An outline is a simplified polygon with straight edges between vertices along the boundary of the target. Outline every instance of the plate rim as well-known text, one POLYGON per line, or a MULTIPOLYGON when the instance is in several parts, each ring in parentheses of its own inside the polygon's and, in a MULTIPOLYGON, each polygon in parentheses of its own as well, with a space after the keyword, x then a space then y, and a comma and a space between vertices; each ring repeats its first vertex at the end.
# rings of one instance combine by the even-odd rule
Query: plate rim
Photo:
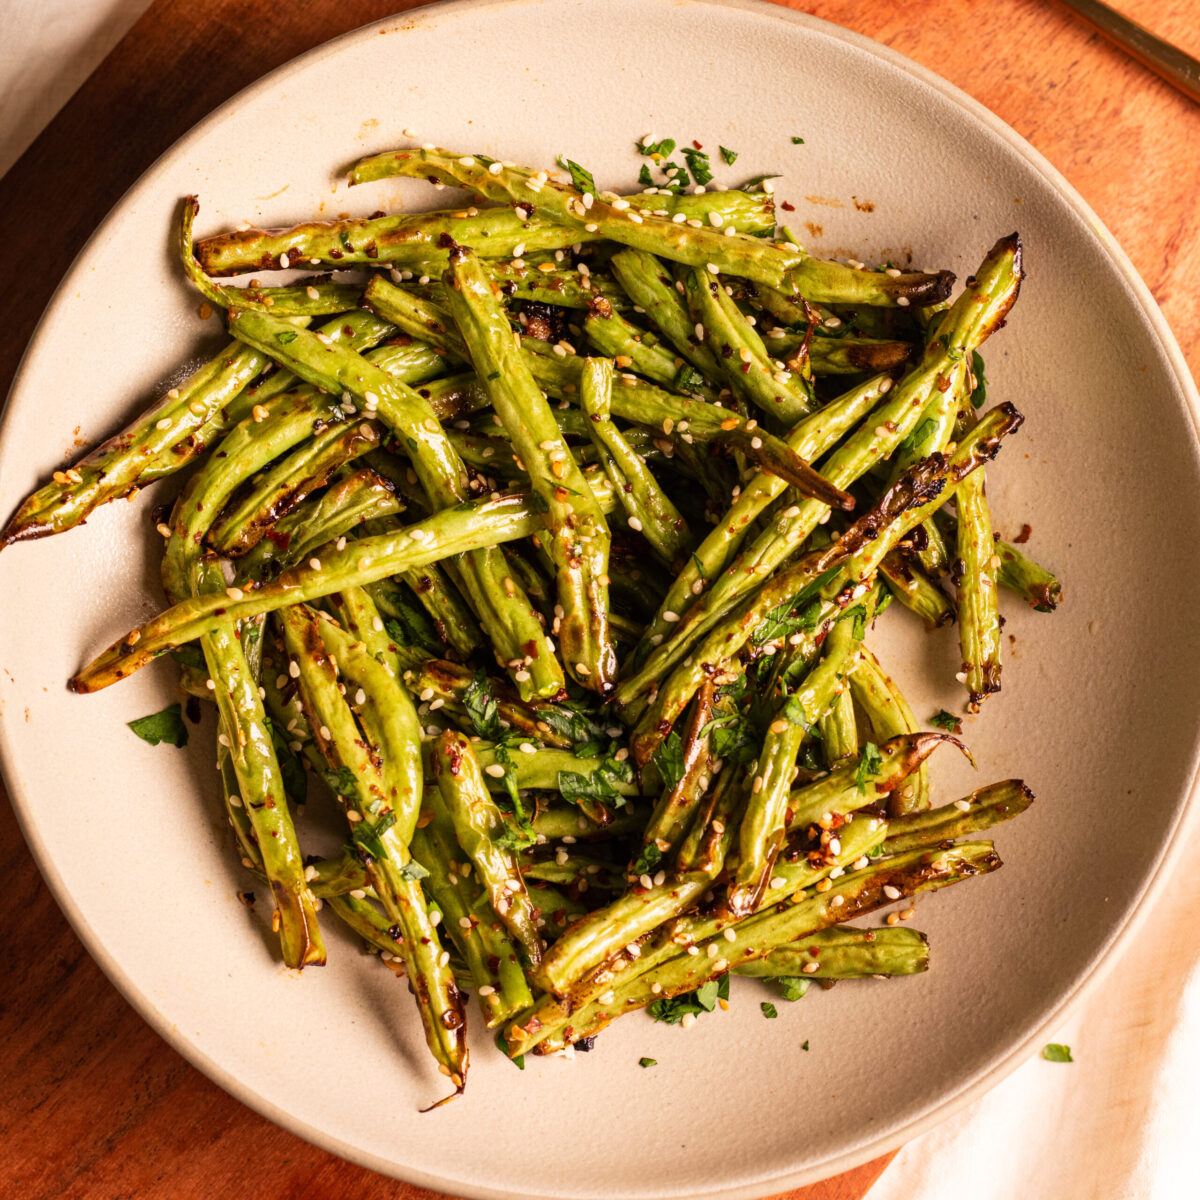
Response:
MULTIPOLYGON (((1093 963, 1033 1030, 988 1067, 908 1123, 811 1166, 708 1188, 694 1200, 750 1200, 828 1179, 894 1150, 938 1125, 1006 1079, 1048 1033, 1060 1026, 1105 979, 1125 946, 1148 918, 1150 899, 1182 857, 1188 834, 1200 829, 1198 742, 1193 751, 1192 776, 1151 868, 1146 873, 1123 920, 1099 947, 1093 963)), ((278 1106, 248 1083, 217 1064, 174 1024, 111 954, 80 911, 55 866, 53 856, 26 821, 26 806, 34 808, 16 784, 17 740, 9 734, 10 721, 0 714, 0 777, 5 782, 19 829, 41 874, 66 920, 104 975, 156 1033, 187 1062, 248 1108, 313 1145, 382 1175, 436 1190, 450 1189, 472 1200, 549 1200, 558 1194, 481 1187, 383 1158, 352 1145, 278 1106)), ((1024 159, 1090 229, 1142 311, 1176 379, 1196 435, 1200 441, 1200 392, 1167 319, 1126 252, 1076 188, 1024 137, 975 98, 925 66, 873 38, 772 0, 655 0, 679 6, 735 9, 801 25, 898 69, 960 107, 1024 159)), ((12 434, 10 417, 29 362, 44 337, 47 325, 91 250, 135 193, 153 184, 164 171, 168 158, 244 99, 274 87, 314 61, 338 53, 342 43, 395 23, 431 19, 452 11, 525 7, 545 0, 436 0, 347 31, 302 53, 239 90, 172 142, 118 198, 71 262, 44 309, 18 363, 0 417, 0 458, 12 434)))

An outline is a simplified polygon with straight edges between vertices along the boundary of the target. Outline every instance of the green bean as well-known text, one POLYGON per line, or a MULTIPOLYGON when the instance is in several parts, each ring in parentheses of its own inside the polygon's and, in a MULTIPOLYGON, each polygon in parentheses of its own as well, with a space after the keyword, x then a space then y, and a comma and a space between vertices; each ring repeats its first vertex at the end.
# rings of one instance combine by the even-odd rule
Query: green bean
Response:
POLYGON ((822 751, 826 767, 832 769, 850 760, 859 758, 859 738, 852 696, 849 689, 844 689, 834 700, 819 722, 822 751))
POLYGON ((501 921, 523 949, 530 964, 536 966, 542 955, 542 943, 537 930, 531 904, 515 854, 504 845, 506 826, 501 810, 490 798, 481 767, 468 740, 457 732, 447 731, 434 740, 431 752, 441 801, 453 825, 458 842, 476 868, 492 907, 501 921))
POLYGON ((558 601, 563 611, 555 623, 564 664, 581 685, 605 694, 613 687, 617 664, 608 629, 608 599, 607 592, 609 533, 604 514, 567 447, 546 400, 528 368, 478 258, 467 251, 452 253, 447 278, 449 310, 468 347, 478 374, 484 377, 493 405, 529 475, 534 496, 540 500, 549 538, 549 552, 556 568, 558 601))
MULTIPOLYGON (((282 611, 282 628, 290 659, 298 668, 301 693, 318 746, 330 764, 332 786, 350 821, 353 842, 364 863, 366 874, 388 918, 403 934, 397 938, 417 1001, 429 1049, 459 1094, 464 1086, 468 1061, 461 997, 436 932, 407 845, 413 821, 404 814, 414 807, 406 794, 397 797, 388 777, 377 763, 338 684, 342 664, 325 641, 336 627, 312 610, 300 604, 282 611)), ((419 797, 420 779, 408 781, 407 792, 415 785, 419 797)))
POLYGON ((813 551, 767 581, 756 594, 715 626, 688 660, 674 670, 641 717, 630 744, 637 762, 644 763, 688 702, 706 671, 737 653, 772 611, 784 606, 797 610, 818 597, 824 603, 817 627, 837 611, 834 595, 856 600, 884 556, 916 524, 924 521, 953 495, 961 480, 998 452, 1001 437, 1019 427, 1023 418, 1009 404, 992 410, 959 444, 949 461, 937 455, 912 469, 830 549, 813 551))
POLYGON ((995 545, 995 552, 1002 559, 997 579, 1000 584, 1019 595, 1038 612, 1052 612, 1062 600, 1061 582, 1049 571, 1024 555, 1015 545, 999 540, 995 545))
MULTIPOLYGON (((837 263, 812 258, 791 243, 767 242, 738 232, 723 237, 721 209, 710 208, 710 225, 695 226, 647 212, 610 193, 593 196, 591 206, 575 188, 549 180, 545 172, 532 176, 525 169, 504 167, 493 172, 494 161, 481 156, 458 156, 445 151, 420 149, 391 152, 357 164, 351 178, 356 182, 379 177, 379 169, 389 174, 434 178, 451 186, 464 187, 492 201, 514 204, 517 215, 538 213, 579 230, 701 269, 711 264, 719 270, 789 292, 799 292, 814 302, 896 304, 901 298, 908 304, 934 303, 946 297, 955 277, 948 272, 891 276, 881 272, 857 271, 837 263)), ((674 217, 683 216, 677 206, 674 217)))
MULTIPOLYGON (((313 384, 340 393, 345 388, 368 415, 378 412, 379 418, 402 438, 412 457, 414 468, 435 509, 461 504, 468 495, 466 472, 437 419, 429 402, 414 390, 354 352, 334 344, 326 344, 307 331, 293 329, 265 314, 243 311, 232 324, 235 336, 258 347, 313 384)), ((471 600, 502 661, 522 663, 523 693, 553 697, 562 687, 562 674, 527 598, 509 578, 502 554, 494 547, 474 549, 464 560, 462 578, 471 600)))
MULTIPOLYGON (((734 937, 708 943, 716 947, 716 956, 680 954, 614 989, 611 1001, 602 996, 572 1015, 571 1041, 596 1033, 618 1015, 649 1005, 655 1000, 679 995, 768 954, 781 945, 892 902, 884 887, 905 896, 933 890, 994 870, 1001 864, 990 843, 976 842, 942 851, 895 856, 841 878, 829 891, 783 907, 783 911, 758 913, 731 927, 734 937)), ((542 1046, 551 1050, 552 1045, 544 1040, 542 1046)), ((510 1038, 510 1053, 515 1052, 510 1038)))
POLYGON ((533 1002, 517 947, 482 894, 454 871, 452 863, 457 847, 443 814, 442 818, 436 816, 429 826, 416 832, 412 846, 414 856, 429 873, 424 883, 443 917, 445 929, 468 968, 488 1028, 492 1028, 519 1012, 533 1002))
MULTIPOLYGON (((428 519, 393 532, 363 538, 340 549, 326 546, 321 559, 311 559, 254 588, 236 589, 241 598, 227 594, 187 598, 121 639, 72 678, 72 689, 88 693, 119 681, 162 654, 203 635, 226 615, 240 620, 292 604, 310 601, 355 586, 361 586, 474 549, 531 536, 543 525, 527 494, 512 493, 443 510, 428 519)), ((616 500, 594 479, 590 485, 601 503, 611 508, 616 500)))
POLYGON ((684 281, 688 303, 697 322, 696 335, 702 336, 720 367, 728 385, 736 394, 774 418, 791 425, 812 410, 814 401, 811 386, 802 374, 777 365, 768 355, 762 339, 725 290, 717 276, 705 269, 689 271, 684 281))
MULTIPOLYGON (((998 241, 943 320, 940 333, 927 344, 922 358, 854 434, 837 448, 822 468, 822 474, 843 488, 896 451, 902 441, 915 429, 934 389, 940 391, 939 380, 955 378, 958 363, 967 356, 1000 324, 1015 301, 1022 276, 1020 241, 1015 236, 998 241)), ((824 505, 809 499, 777 526, 765 530, 681 616, 669 639, 656 649, 637 674, 622 682, 616 699, 625 704, 647 691, 706 634, 739 599, 757 587, 804 544, 828 512, 824 505)))
POLYGON ((684 561, 691 545, 691 533, 684 518, 611 419, 612 367, 607 359, 586 359, 581 378, 581 406, 588 419, 588 433, 600 457, 600 461, 630 522, 630 528, 642 534, 665 565, 671 567, 684 561))
POLYGON ((1011 819, 1027 809, 1036 797, 1021 780, 1006 780, 976 790, 963 799, 942 807, 907 814, 891 819, 884 848, 889 854, 936 846, 985 830, 1000 822, 1011 819))
POLYGON ((651 254, 644 251, 626 248, 614 255, 610 264, 623 289, 635 305, 643 309, 652 322, 672 344, 677 352, 708 380, 715 380, 719 374, 718 362, 709 347, 695 337, 694 322, 667 268, 651 254))
POLYGON ((982 700, 1000 689, 1001 647, 996 576, 1002 560, 995 551, 990 513, 984 492, 984 475, 981 471, 963 482, 956 495, 957 529, 956 555, 957 609, 960 648, 970 711, 978 713, 982 700))
MULTIPOLYGON (((861 608, 856 607, 834 623, 822 645, 820 660, 809 670, 801 686, 787 694, 765 736, 738 835, 738 862, 727 893, 730 910, 737 917, 756 910, 767 888, 769 877, 786 835, 791 786, 801 745, 829 708, 835 698, 845 687, 867 626, 873 619, 878 598, 878 588, 872 588, 863 599, 861 608)), ((779 675, 786 675, 788 662, 803 658, 790 646, 779 675)))
MULTIPOLYGON (((786 482, 777 476, 760 471, 747 482, 721 520, 696 549, 676 578, 645 633, 639 649, 644 655, 653 651, 653 638, 667 636, 679 614, 686 611, 695 596, 703 592, 708 583, 721 575, 758 519, 786 489, 786 482)), ((891 389, 892 380, 882 374, 855 387, 800 422, 787 437, 787 444, 802 458, 811 462, 827 451, 891 389)), ((638 693, 641 673, 624 680, 615 693, 619 701, 638 693)), ((784 511, 784 520, 799 514, 795 505, 784 511)))
POLYGON ((954 621, 954 608, 938 584, 924 571, 919 562, 901 550, 894 550, 880 562, 880 572, 893 596, 920 618, 928 629, 934 629, 954 621))
POLYGON ((138 488, 187 464, 206 449, 202 431, 260 375, 270 360, 263 354, 234 342, 168 392, 139 418, 64 471, 55 472, 53 481, 27 497, 0 536, 0 546, 61 533, 81 523, 97 507, 115 498, 133 495, 138 488))
POLYGON ((590 314, 584 321, 583 328, 591 343, 603 354, 613 359, 624 359, 622 369, 632 371, 666 388, 704 397, 711 402, 716 399, 716 391, 693 371, 691 383, 677 383, 681 365, 673 351, 651 331, 638 326, 613 311, 605 315, 590 314))
MULTIPOLYGON (((911 708, 892 678, 884 671, 873 653, 866 646, 859 646, 849 679, 850 688, 855 701, 866 717, 875 739, 881 742, 899 735, 916 733, 920 729, 911 708)), ((902 787, 892 792, 889 801, 889 811, 894 816, 925 810, 929 807, 929 776, 927 767, 923 764, 902 787)))
POLYGON ((889 927, 873 930, 836 926, 776 948, 762 958, 751 961, 735 969, 737 975, 761 978, 790 977, 821 979, 908 975, 922 973, 929 968, 928 938, 915 930, 898 927, 889 927))
MULTIPOLYGON (((439 245, 444 234, 490 258, 511 258, 519 245, 529 252, 564 249, 576 243, 598 241, 602 235, 537 215, 524 220, 508 206, 482 210, 468 209, 323 222, 307 222, 282 230, 249 229, 202 239, 194 247, 200 264, 211 277, 228 276, 261 269, 324 265, 340 270, 353 265, 413 265, 430 272, 445 265, 447 254, 439 245)), ((725 192, 697 195, 657 197, 654 204, 700 219, 713 210, 724 212, 726 223, 752 233, 769 232, 775 224, 770 198, 760 193, 725 192)), ((385 177, 369 173, 362 163, 351 182, 385 177)), ((637 196, 631 202, 650 203, 637 196)))

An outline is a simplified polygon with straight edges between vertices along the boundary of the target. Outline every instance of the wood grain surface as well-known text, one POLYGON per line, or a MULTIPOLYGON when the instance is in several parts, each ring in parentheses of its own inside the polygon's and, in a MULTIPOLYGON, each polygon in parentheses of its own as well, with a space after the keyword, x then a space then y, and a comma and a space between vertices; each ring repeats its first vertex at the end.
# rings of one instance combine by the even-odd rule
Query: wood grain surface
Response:
MULTIPOLYGON (((225 1094, 160 1040, 110 985, 65 922, 24 846, 7 799, 0 789, 0 869, 6 884, 0 948, 7 983, 0 993, 0 1057, 7 1083, 0 1097, 0 1179, 5 1200, 136 1200, 201 1196, 288 1200, 434 1200, 433 1194, 351 1166, 269 1123, 225 1094)), ((1200 109, 1081 24, 1054 0, 821 0, 791 5, 878 39, 936 71, 981 101, 1039 148, 1085 196, 1130 255, 1162 307, 1195 374, 1200 372, 1200 292, 1193 273, 1200 254, 1200 109)), ((316 43, 414 4, 390 0, 158 0, 0 183, 0 279, 0 394, 6 394, 26 343, 58 280, 96 224, 140 173, 181 134, 234 92, 316 43)), ((1194 54, 1200 54, 1200 0, 1114 0, 1127 14, 1194 54)), ((890 1161, 887 1156, 833 1180, 788 1194, 788 1200, 859 1200, 890 1161)))

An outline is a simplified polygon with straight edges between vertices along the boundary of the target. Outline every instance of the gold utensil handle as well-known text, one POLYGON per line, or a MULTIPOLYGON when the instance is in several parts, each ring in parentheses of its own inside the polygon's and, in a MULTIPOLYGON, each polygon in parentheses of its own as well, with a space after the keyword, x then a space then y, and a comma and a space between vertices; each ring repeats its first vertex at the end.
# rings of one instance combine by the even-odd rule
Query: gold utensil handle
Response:
POLYGON ((1135 59, 1167 81, 1192 100, 1200 102, 1200 61, 1138 24, 1098 0, 1063 0, 1063 2, 1103 35, 1123 48, 1135 59))

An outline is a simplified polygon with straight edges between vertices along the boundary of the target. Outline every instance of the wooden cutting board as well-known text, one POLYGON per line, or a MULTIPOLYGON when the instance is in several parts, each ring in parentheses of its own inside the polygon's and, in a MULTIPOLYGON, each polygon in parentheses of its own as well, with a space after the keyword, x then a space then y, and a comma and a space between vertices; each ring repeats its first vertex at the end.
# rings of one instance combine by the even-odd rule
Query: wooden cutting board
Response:
MULTIPOLYGON (((108 983, 66 923, 37 872, 0 788, 0 870, 7 902, 0 938, 6 985, 0 991, 0 1057, 7 1083, 0 1093, 0 1178, 6 1200, 253 1196, 258 1200, 435 1200, 433 1194, 354 1167, 274 1126, 225 1094, 161 1041, 108 983)), ((977 97, 1034 142, 1083 192, 1131 255, 1167 314, 1194 371, 1200 366, 1200 294, 1191 275, 1200 250, 1200 155, 1200 108, 1187 102, 1053 4, 1032 0, 818 0, 794 6, 870 35, 921 61, 977 97)), ((94 227, 140 173, 179 136, 234 92, 311 47, 362 24, 417 5, 396 0, 157 0, 2 181, 0 198, 0 394, 6 394, 28 338, 58 281, 94 227)), ((1164 15, 1157 0, 1121 0, 1124 11, 1200 54, 1200 0, 1183 0, 1164 15)), ((786 1200, 861 1200, 891 1155, 818 1185, 788 1193, 786 1200)))

